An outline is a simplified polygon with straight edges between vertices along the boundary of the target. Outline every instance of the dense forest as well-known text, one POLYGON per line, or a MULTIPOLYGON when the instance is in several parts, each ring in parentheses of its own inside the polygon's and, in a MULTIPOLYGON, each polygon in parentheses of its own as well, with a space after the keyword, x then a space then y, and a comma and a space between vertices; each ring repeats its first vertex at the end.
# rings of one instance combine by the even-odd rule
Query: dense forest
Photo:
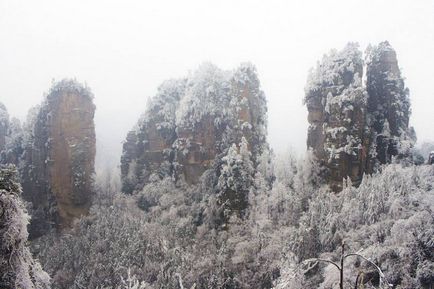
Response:
POLYGON ((267 141, 267 101, 255 65, 246 62, 232 70, 223 70, 210 63, 205 63, 183 78, 167 80, 159 88, 135 126, 126 135, 118 167, 95 170, 95 136, 93 95, 90 88, 70 78, 54 83, 41 104, 31 110, 25 123, 10 117, 5 106, 0 107, 0 288, 61 288, 166 289, 309 288, 434 288, 434 156, 432 143, 416 144, 416 133, 410 125, 410 92, 400 71, 395 50, 387 41, 368 47, 363 54, 357 43, 350 43, 340 50, 331 50, 309 73, 303 101, 307 108, 309 125, 306 152, 302 157, 291 153, 274 153, 267 141))

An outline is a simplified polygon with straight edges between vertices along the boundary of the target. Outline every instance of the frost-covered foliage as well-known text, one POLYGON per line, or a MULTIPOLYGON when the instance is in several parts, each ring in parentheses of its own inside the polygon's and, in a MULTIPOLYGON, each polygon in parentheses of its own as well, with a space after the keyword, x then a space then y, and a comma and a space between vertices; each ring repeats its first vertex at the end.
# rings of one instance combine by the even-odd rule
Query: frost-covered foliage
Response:
MULTIPOLYGON (((53 279, 53 283, 56 288, 118 288, 124 284, 122 280, 128 273, 145 282, 149 288, 229 288, 270 288, 278 273, 279 247, 275 244, 269 248, 267 244, 272 240, 261 231, 261 226, 255 225, 256 221, 246 218, 242 220, 233 214, 224 230, 215 225, 222 207, 209 183, 216 181, 214 176, 205 177, 204 182, 197 186, 176 186, 170 178, 152 180, 135 196, 114 193, 111 203, 95 203, 89 216, 82 218, 69 233, 61 235, 49 235, 33 242, 35 250, 53 279)), ((240 152, 244 150, 247 144, 241 144, 240 152)), ((256 195, 261 196, 259 190, 256 195)))
POLYGON ((5 143, 4 150, 0 154, 0 163, 6 164, 10 163, 18 165, 24 151, 23 141, 24 137, 24 133, 21 126, 21 122, 15 118, 11 118, 9 125, 8 133, 5 139, 5 143))
POLYGON ((50 288, 50 277, 42 269, 38 261, 33 258, 26 243, 28 238, 27 225, 30 218, 21 199, 21 187, 17 181, 17 172, 14 166, 5 166, 0 168, 0 287, 6 289, 13 289, 17 288, 28 289, 45 289, 50 288))
MULTIPOLYGON (((343 241, 351 252, 361 251, 362 254, 380 266, 390 283, 394 284, 394 288, 430 288, 434 283, 434 274, 428 273, 434 262, 433 232, 434 224, 434 200, 433 195, 434 171, 432 166, 408 167, 404 168, 399 165, 389 165, 371 177, 365 177, 359 187, 355 188, 348 184, 340 194, 329 194, 319 191, 309 200, 309 207, 299 219, 299 226, 293 233, 291 243, 296 245, 293 251, 301 260, 315 256, 338 261, 340 245, 343 241)), ((288 276, 282 278, 281 282, 285 283, 290 281, 294 283, 290 288, 336 288, 339 277, 332 265, 325 267, 318 265, 308 270, 301 265, 288 265, 288 276)), ((345 266, 345 282, 354 286, 355 279, 360 272, 364 273, 367 288, 377 285, 378 275, 373 267, 359 259, 354 258, 348 260, 345 266)))
MULTIPOLYGON (((357 251, 380 266, 388 281, 398 288, 428 288, 434 281, 431 269, 434 261, 433 250, 434 166, 404 166, 397 164, 382 167, 380 172, 364 178, 359 187, 355 189, 348 180, 342 192, 335 194, 323 183, 322 170, 311 151, 306 158, 298 160, 292 156, 279 156, 273 169, 276 178, 271 188, 259 170, 254 177, 245 175, 248 182, 253 182, 247 193, 248 206, 241 219, 235 214, 229 215, 223 227, 220 217, 225 208, 215 193, 215 184, 227 187, 243 186, 240 178, 231 178, 240 167, 249 172, 248 151, 241 153, 247 142, 231 147, 220 166, 225 167, 222 179, 212 170, 204 174, 200 183, 193 186, 179 182, 175 184, 171 178, 153 178, 135 195, 126 195, 112 192, 112 197, 103 196, 104 202, 96 202, 89 216, 81 219, 72 231, 60 236, 47 236, 32 244, 53 279, 54 285, 60 288, 120 288, 129 274, 146 283, 147 288, 191 288, 335 288, 339 277, 333 268, 321 263, 304 263, 303 260, 318 257, 334 260, 339 258, 341 244, 345 242, 348 253, 357 251)), ((362 260, 351 257, 345 262, 345 282, 353 287, 357 275, 363 271, 364 288, 376 288, 378 281, 375 269, 362 260)))
POLYGON ((130 270, 129 268, 128 270, 126 279, 125 279, 121 277, 121 281, 122 285, 117 287, 116 289, 146 289, 151 287, 146 283, 143 281, 140 282, 135 275, 131 275, 130 270))
MULTIPOLYGON (((279 267, 285 245, 290 232, 285 228, 280 232, 269 217, 268 184, 260 174, 245 176, 253 184, 246 193, 249 207, 242 219, 235 215, 228 216, 227 224, 223 228, 219 225, 221 212, 225 209, 214 192, 213 183, 218 182, 218 177, 211 173, 203 175, 203 182, 195 186, 175 185, 171 178, 160 179, 155 177, 137 195, 129 196, 114 193, 112 198, 106 197, 96 199, 113 200, 107 203, 96 202, 89 216, 81 219, 73 230, 61 236, 50 235, 33 242, 34 247, 53 279, 54 286, 72 288, 92 288, 98 285, 104 288, 118 288, 127 272, 128 268, 137 279, 145 281, 150 288, 180 288, 181 280, 184 288, 271 288, 273 282, 279 275, 279 267)), ((233 170, 248 169, 251 163, 246 141, 242 141, 240 145, 235 147, 226 160, 227 164, 237 165, 228 176, 236 176, 225 185, 232 187, 242 185, 242 181, 233 170)), ((306 176, 295 179, 297 190, 307 191, 311 182, 316 183, 314 164, 310 159, 305 165, 302 161, 297 169, 301 172, 309 172, 306 176)))
POLYGON ((59 93, 72 93, 87 97, 93 99, 94 96, 87 84, 82 84, 75 79, 63 78, 65 79, 59 80, 61 81, 56 81, 53 79, 51 88, 50 89, 47 95, 48 98, 53 97, 59 93))
MULTIPOLYGON (((27 119, 22 125, 20 121, 16 118, 12 118, 8 121, 8 125, 3 135, 4 139, 3 146, 4 147, 0 146, 0 164, 14 164, 17 168, 19 173, 21 173, 21 170, 24 164, 23 160, 24 158, 24 152, 26 148, 30 147, 34 137, 33 127, 38 110, 35 106, 35 108, 30 109, 28 114, 27 119)), ((1 138, 1 131, 0 133, 0 140, 1 138)))
POLYGON ((163 227, 147 226, 142 212, 133 201, 124 197, 118 197, 111 206, 94 207, 89 216, 84 218, 77 223, 74 230, 68 234, 60 236, 44 237, 37 242, 37 249, 41 252, 39 257, 46 265, 46 270, 52 274, 53 284, 56 288, 95 288, 99 286, 103 288, 116 288, 123 283, 121 277, 125 276, 128 269, 139 278, 146 275, 153 280, 160 270, 160 264, 166 256, 163 248, 157 237, 163 233, 163 227), (146 270, 136 274, 141 267, 146 270))
MULTIPOLYGON (((6 139, 8 134, 9 126, 9 115, 6 108, 4 104, 0 102, 0 155, 4 149, 5 149, 6 143, 6 139)), ((2 157, 0 156, 0 163, 2 163, 2 157)))
POLYGON ((18 166, 21 157, 23 153, 23 138, 24 136, 20 121, 14 117, 10 119, 5 106, 0 102, 0 164, 13 164, 18 166))
POLYGON ((185 94, 180 103, 176 114, 176 118, 178 125, 190 127, 194 127, 204 116, 211 116, 228 117, 229 111, 232 108, 225 106, 232 101, 236 101, 236 99, 231 96, 231 84, 230 82, 231 74, 222 70, 210 63, 206 63, 201 65, 198 70, 193 73, 187 80, 185 94))
MULTIPOLYGON (((335 50, 331 50, 329 54, 324 55, 322 61, 317 63, 316 69, 310 71, 305 89, 306 95, 305 102, 309 101, 310 93, 321 89, 325 86, 330 87, 335 87, 343 89, 346 86, 351 82, 354 74, 359 72, 359 67, 363 65, 362 56, 358 48, 360 46, 356 43, 348 43, 344 49, 340 51, 335 50)), ((358 77, 360 78, 363 76, 359 74, 358 77)))
POLYGON ((150 121, 156 122, 156 127, 157 131, 172 130, 176 129, 176 116, 178 105, 178 103, 185 93, 187 83, 187 79, 172 79, 164 82, 158 89, 157 95, 151 99, 147 106, 147 110, 146 112, 139 121, 138 125, 141 126, 147 125, 150 121))
POLYGON ((254 169, 251 158, 251 154, 248 148, 248 144, 245 138, 243 137, 238 147, 234 144, 230 147, 226 155, 221 160, 222 163, 217 185, 217 189, 220 195, 220 201, 225 208, 223 213, 226 216, 230 215, 231 211, 235 210, 241 213, 247 206, 248 194, 253 185, 254 169))
POLYGON ((3 128, 7 128, 9 123, 9 115, 5 105, 4 104, 0 102, 0 129, 3 128))

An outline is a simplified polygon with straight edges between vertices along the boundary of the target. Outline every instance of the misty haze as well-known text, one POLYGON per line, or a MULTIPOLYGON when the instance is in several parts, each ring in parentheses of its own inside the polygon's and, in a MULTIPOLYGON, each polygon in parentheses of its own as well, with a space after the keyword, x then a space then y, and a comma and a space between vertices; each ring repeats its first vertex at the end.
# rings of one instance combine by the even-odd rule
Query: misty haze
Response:
POLYGON ((434 60, 434 2, 427 0, 366 0, 251 1, 171 0, 48 1, 0 0, 0 289, 96 288, 101 289, 245 289, 363 288, 434 289, 434 93, 432 87, 434 60))

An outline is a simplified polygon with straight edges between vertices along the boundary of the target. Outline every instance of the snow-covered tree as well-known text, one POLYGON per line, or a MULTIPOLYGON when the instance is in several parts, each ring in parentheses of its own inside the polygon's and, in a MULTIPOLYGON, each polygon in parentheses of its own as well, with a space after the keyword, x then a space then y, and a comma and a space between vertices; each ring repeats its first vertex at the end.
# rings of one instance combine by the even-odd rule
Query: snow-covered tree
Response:
POLYGON ((251 158, 251 156, 246 139, 243 137, 239 146, 233 144, 228 150, 227 154, 222 159, 222 164, 217 186, 220 196, 220 201, 228 212, 224 212, 225 216, 234 211, 242 215, 244 210, 247 208, 248 198, 248 193, 253 184, 254 172, 253 164, 251 158))
POLYGON ((5 139, 8 132, 9 122, 9 115, 6 108, 4 104, 0 102, 0 152, 4 149, 6 140, 5 139))
POLYGON ((363 65, 362 55, 357 43, 349 43, 340 51, 332 51, 324 57, 314 70, 310 73, 305 90, 306 94, 304 100, 309 112, 308 148, 312 148, 319 161, 328 169, 328 181, 333 190, 338 191, 342 188, 342 180, 349 175, 355 183, 359 183, 365 170, 366 156, 364 152, 365 142, 365 124, 367 93, 362 83, 363 65))
POLYGON ((19 288, 26 289, 45 289, 50 288, 50 277, 42 269, 38 261, 33 258, 27 245, 27 240, 28 236, 27 229, 27 225, 29 221, 29 216, 20 197, 21 191, 21 187, 17 180, 17 172, 14 166, 6 166, 0 168, 0 288, 11 289, 19 288))
MULTIPOLYGON (((301 215, 299 227, 292 234, 291 248, 301 259, 308 257, 320 257, 324 259, 338 260, 340 244, 345 243, 350 251, 356 252, 361 250, 361 253, 379 266, 386 276, 388 281, 398 288, 431 288, 433 275, 429 271, 434 260, 432 236, 432 229, 434 222, 432 190, 434 172, 431 166, 417 166, 403 167, 399 165, 388 165, 371 177, 365 177, 357 189, 348 184, 339 195, 318 191, 309 198, 308 210, 301 215)), ((333 268, 325 268, 321 265, 297 276, 302 279, 305 288, 329 288, 337 285, 339 278, 333 268), (323 280, 318 279, 318 274, 322 274, 323 280)), ((378 271, 362 260, 349 259, 345 266, 346 282, 354 285, 356 277, 361 273, 365 276, 366 286, 378 286, 378 271)))
POLYGON ((7 135, 5 139, 5 145, 4 149, 0 154, 0 163, 6 164, 10 163, 13 164, 18 165, 21 157, 24 151, 23 142, 24 134, 21 125, 20 121, 16 118, 11 118, 7 135))

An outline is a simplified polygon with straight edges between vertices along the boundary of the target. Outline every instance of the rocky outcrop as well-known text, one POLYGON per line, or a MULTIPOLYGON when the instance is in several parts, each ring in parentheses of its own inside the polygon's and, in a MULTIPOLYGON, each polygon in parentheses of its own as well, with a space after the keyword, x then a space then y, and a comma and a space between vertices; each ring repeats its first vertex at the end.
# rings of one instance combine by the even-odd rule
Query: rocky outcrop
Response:
POLYGON ((266 103, 264 95, 260 88, 255 68, 249 64, 245 64, 233 71, 223 71, 210 64, 204 64, 196 72, 185 78, 167 81, 160 86, 157 94, 150 102, 144 115, 133 130, 129 132, 123 146, 123 154, 121 160, 122 187, 124 192, 131 193, 142 188, 150 179, 170 176, 176 181, 181 179, 190 184, 197 184, 204 172, 216 164, 216 160, 221 159, 233 144, 239 145, 244 137, 251 153, 251 158, 254 163, 266 144, 266 103))
POLYGON ((355 185, 359 184, 364 173, 372 173, 381 164, 391 162, 393 155, 398 157, 408 154, 414 140, 414 134, 408 124, 410 109, 408 94, 408 90, 405 86, 398 67, 395 52, 388 42, 382 42, 378 46, 368 48, 366 59, 366 85, 362 81, 364 61, 356 43, 350 43, 341 51, 333 51, 324 57, 322 61, 310 74, 306 88, 306 95, 304 100, 308 109, 308 117, 309 125, 307 145, 327 170, 329 184, 334 191, 342 190, 342 180, 349 177, 355 185))
POLYGON ((376 150, 376 159, 380 164, 390 163, 392 156, 404 157, 410 153, 410 149, 415 141, 415 134, 413 128, 409 127, 410 108, 409 91, 405 86, 398 64, 395 50, 391 46, 387 41, 381 43, 377 46, 372 47, 368 47, 366 59, 366 88, 369 96, 367 106, 369 117, 369 125, 372 131, 372 141, 374 145, 372 149, 376 150))
POLYGON ((2 158, 2 162, 10 162, 14 146, 16 151, 23 191, 23 198, 31 204, 30 212, 32 217, 29 229, 30 237, 37 237, 54 227, 62 228, 69 226, 74 219, 86 213, 90 207, 92 193, 95 152, 95 129, 93 120, 95 109, 93 102, 93 96, 89 89, 73 80, 63 80, 54 84, 42 105, 30 111, 29 116, 21 135, 17 132, 15 139, 21 137, 21 141, 9 148, 2 158), (21 151, 17 148, 22 147, 21 151))
POLYGON ((309 126, 307 143, 321 163, 327 167, 331 187, 337 191, 342 185, 342 179, 348 176, 355 182, 359 182, 366 167, 368 156, 366 150, 367 133, 366 128, 366 106, 367 96, 363 88, 361 79, 363 68, 362 55, 355 44, 350 43, 340 52, 334 51, 324 57, 322 61, 312 73, 306 88, 305 102, 309 112, 308 116, 309 126))

